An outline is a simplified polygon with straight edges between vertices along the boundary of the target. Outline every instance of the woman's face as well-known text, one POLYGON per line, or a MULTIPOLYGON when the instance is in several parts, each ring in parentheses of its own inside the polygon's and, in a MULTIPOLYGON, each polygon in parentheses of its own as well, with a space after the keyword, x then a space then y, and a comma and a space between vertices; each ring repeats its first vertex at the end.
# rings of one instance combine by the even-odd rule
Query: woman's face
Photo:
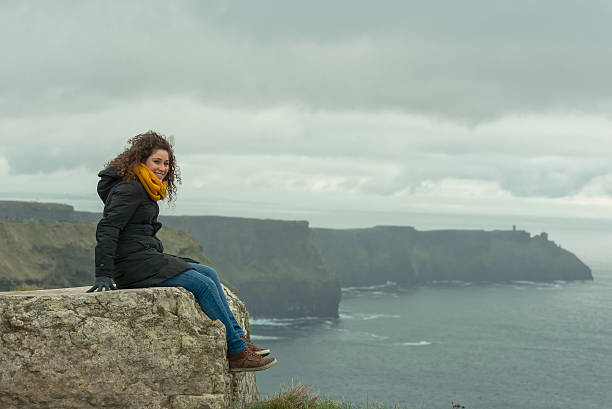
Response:
POLYGON ((158 178, 162 182, 169 170, 169 155, 167 151, 163 149, 159 149, 153 151, 151 155, 146 159, 145 164, 158 178))

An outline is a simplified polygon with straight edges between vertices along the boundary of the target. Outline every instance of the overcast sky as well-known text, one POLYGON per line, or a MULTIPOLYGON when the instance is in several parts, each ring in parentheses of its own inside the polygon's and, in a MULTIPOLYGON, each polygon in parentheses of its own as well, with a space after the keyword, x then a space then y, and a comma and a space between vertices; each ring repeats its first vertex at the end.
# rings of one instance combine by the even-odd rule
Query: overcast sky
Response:
POLYGON ((0 175, 4 178, 0 199, 62 201, 82 210, 99 210, 103 207, 96 194, 97 172, 125 147, 127 138, 150 129, 173 137, 183 179, 175 209, 165 209, 166 214, 203 214, 309 220, 314 225, 361 226, 382 223, 406 224, 406 216, 418 212, 611 218, 612 211, 612 2, 608 1, 362 1, 119 1, 0 1, 0 175))

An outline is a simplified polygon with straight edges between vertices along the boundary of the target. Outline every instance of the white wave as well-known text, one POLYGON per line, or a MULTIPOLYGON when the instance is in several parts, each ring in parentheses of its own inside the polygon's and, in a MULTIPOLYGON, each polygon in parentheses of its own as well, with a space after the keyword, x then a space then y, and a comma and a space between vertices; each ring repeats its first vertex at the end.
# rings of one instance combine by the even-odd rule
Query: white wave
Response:
POLYGON ((312 317, 308 317, 286 318, 250 318, 250 325, 255 326, 267 326, 284 327, 309 322, 313 322, 319 321, 324 322, 328 320, 320 317, 312 317))
POLYGON ((364 320, 368 320, 384 318, 398 318, 402 317, 398 314, 364 314, 362 318, 364 320))
POLYGON ((333 327, 334 323, 333 321, 329 321, 327 320, 322 322, 322 326, 327 329, 331 329, 333 327))
POLYGON ((388 336, 382 335, 366 332, 358 332, 355 334, 359 337, 366 338, 370 338, 378 340, 385 340, 389 338, 388 336))
POLYGON ((339 332, 346 333, 351 332, 348 329, 344 328, 333 328, 334 331, 339 332))
POLYGON ((525 285, 534 286, 541 285, 542 283, 532 281, 524 280, 514 280, 510 283, 521 285, 525 285))
POLYGON ((401 345, 408 346, 424 346, 433 344, 430 342, 424 341, 420 341, 418 342, 407 342, 401 343, 401 345))
POLYGON ((367 320, 387 318, 399 318, 402 317, 398 314, 373 314, 355 313, 351 314, 343 313, 339 314, 340 319, 351 320, 367 320))
POLYGON ((347 287, 340 289, 343 291, 368 291, 381 289, 391 287, 396 287, 398 283, 391 281, 386 281, 386 283, 385 284, 381 284, 368 286, 361 286, 347 287))
POLYGON ((276 336, 271 336, 259 335, 251 334, 251 340, 264 341, 280 340, 284 338, 276 336))
POLYGON ((340 333, 347 334, 347 336, 351 342, 370 341, 375 340, 376 342, 385 340, 389 339, 389 336, 372 333, 368 332, 358 331, 354 331, 344 328, 333 328, 333 330, 340 333))
POLYGON ((444 285, 463 286, 470 286, 474 283, 468 281, 456 280, 434 280, 430 282, 430 284, 435 285, 444 285))
POLYGON ((554 290, 563 289, 564 287, 563 285, 559 284, 552 284, 549 286, 539 286, 534 288, 537 290, 554 290))
POLYGON ((389 339, 389 336, 377 334, 369 332, 361 331, 354 331, 344 328, 334 328, 334 331, 344 333, 349 335, 351 341, 368 340, 372 340, 373 339, 378 341, 383 340, 389 339))
POLYGON ((254 319, 250 319, 250 325, 253 326, 288 326, 292 324, 291 320, 284 319, 264 318, 252 318, 254 319))
POLYGON ((520 280, 516 280, 511 282, 513 287, 519 289, 527 287, 532 287, 538 290, 544 290, 559 289, 563 288, 569 282, 561 280, 557 280, 552 282, 539 282, 520 280))

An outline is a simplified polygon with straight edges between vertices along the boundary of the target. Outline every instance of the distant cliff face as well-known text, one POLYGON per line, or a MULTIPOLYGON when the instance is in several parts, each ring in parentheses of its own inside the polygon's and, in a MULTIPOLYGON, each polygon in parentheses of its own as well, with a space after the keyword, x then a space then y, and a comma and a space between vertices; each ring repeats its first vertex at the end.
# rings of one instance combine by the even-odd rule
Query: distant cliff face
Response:
MULTIPOLYGON (((190 257, 216 268, 226 283, 239 292, 253 315, 270 317, 337 316, 341 292, 336 274, 325 267, 307 222, 299 222, 216 217, 212 216, 180 217, 160 217, 164 225, 187 229, 198 238, 199 244, 191 236, 183 240, 176 229, 173 234, 165 227, 158 233, 168 253, 190 257), (210 260, 199 251, 191 253, 188 248, 204 246, 210 260)), ((71 206, 42 203, 0 201, 0 219, 18 219, 56 221, 77 221, 90 223, 65 223, 61 229, 80 229, 69 234, 59 233, 62 237, 52 236, 52 225, 39 226, 36 234, 32 233, 33 225, 15 232, 22 245, 13 246, 19 253, 23 263, 7 269, 7 273, 0 272, 0 290, 13 288, 21 284, 37 285, 44 288, 90 284, 93 276, 93 248, 95 244, 95 222, 100 219, 100 214, 74 211, 71 206), (51 260, 54 267, 47 271, 43 266, 51 260)), ((0 248, 0 268, 4 262, 8 265, 9 248, 3 254, 0 248)))
POLYGON ((164 225, 190 230, 203 246, 214 265, 230 283, 236 286, 240 296, 245 302, 250 312, 255 316, 289 317, 308 316, 337 316, 340 297, 340 286, 335 273, 325 267, 317 244, 307 222, 302 222, 207 216, 169 216, 160 218, 164 225))
POLYGON ((417 232, 412 228, 374 228, 342 230, 317 228, 313 229, 320 247, 323 258, 330 268, 337 272, 342 286, 365 286, 393 281, 401 285, 406 286, 413 284, 416 280, 416 274, 412 264, 411 251, 417 243, 416 238, 417 232))
MULTIPOLYGON (((310 229, 307 222, 303 222, 208 216, 169 216, 160 218, 164 225, 189 230, 191 234, 163 228, 159 235, 169 253, 190 257, 215 267, 223 278, 235 287, 253 315, 270 317, 337 316, 340 297, 340 286, 365 286, 393 281, 405 287, 433 281, 459 280, 470 281, 508 281, 517 280, 540 281, 592 279, 591 270, 571 253, 559 247, 544 234, 532 237, 525 231, 483 231, 465 230, 418 231, 410 227, 385 226, 363 229, 310 229), (211 262, 199 251, 202 245, 211 262)), ((44 288, 90 284, 93 276, 93 254, 95 224, 100 214, 73 211, 72 207, 52 204, 0 202, 0 225, 0 290, 12 288, 20 284, 38 285, 44 288), (31 220, 73 220, 65 223, 10 221, 2 220, 20 218, 31 220)))
POLYGON ((46 221, 69 221, 73 220, 74 208, 69 205, 53 203, 25 202, 17 201, 0 201, 0 219, 19 220, 46 221))
POLYGON ((363 286, 394 281, 401 285, 450 280, 477 281, 509 281, 516 280, 539 281, 570 280, 591 280, 592 276, 590 269, 573 254, 559 247, 544 234, 532 237, 525 231, 483 231, 465 230, 418 231, 410 227, 378 226, 373 228, 340 230, 324 229, 314 229, 324 258, 329 267, 338 272, 342 286, 363 286))
MULTIPOLYGON (((0 220, 0 291, 6 291, 24 285, 46 288, 68 287, 92 284, 94 275, 94 255, 96 223, 70 222, 53 222, 14 220, 0 220)), ((200 245, 189 232, 172 229, 165 229, 158 234, 168 253, 195 259, 205 263, 210 262, 202 252, 200 245)))

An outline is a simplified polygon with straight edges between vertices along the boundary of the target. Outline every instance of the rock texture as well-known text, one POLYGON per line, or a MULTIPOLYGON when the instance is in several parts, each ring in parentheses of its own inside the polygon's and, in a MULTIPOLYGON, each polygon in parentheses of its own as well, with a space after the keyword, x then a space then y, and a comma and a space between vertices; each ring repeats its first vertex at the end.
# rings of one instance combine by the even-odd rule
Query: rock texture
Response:
MULTIPOLYGON (((87 287, 63 289, 0 293, 0 407, 4 409, 23 408, 157 408, 177 409, 198 408, 224 408, 250 402, 258 399, 254 373, 230 373, 226 357, 225 329, 219 321, 212 321, 201 311, 192 294, 181 288, 151 288, 85 294, 87 287)), ((248 331, 248 313, 242 303, 231 292, 227 292, 229 303, 239 323, 248 331)))

